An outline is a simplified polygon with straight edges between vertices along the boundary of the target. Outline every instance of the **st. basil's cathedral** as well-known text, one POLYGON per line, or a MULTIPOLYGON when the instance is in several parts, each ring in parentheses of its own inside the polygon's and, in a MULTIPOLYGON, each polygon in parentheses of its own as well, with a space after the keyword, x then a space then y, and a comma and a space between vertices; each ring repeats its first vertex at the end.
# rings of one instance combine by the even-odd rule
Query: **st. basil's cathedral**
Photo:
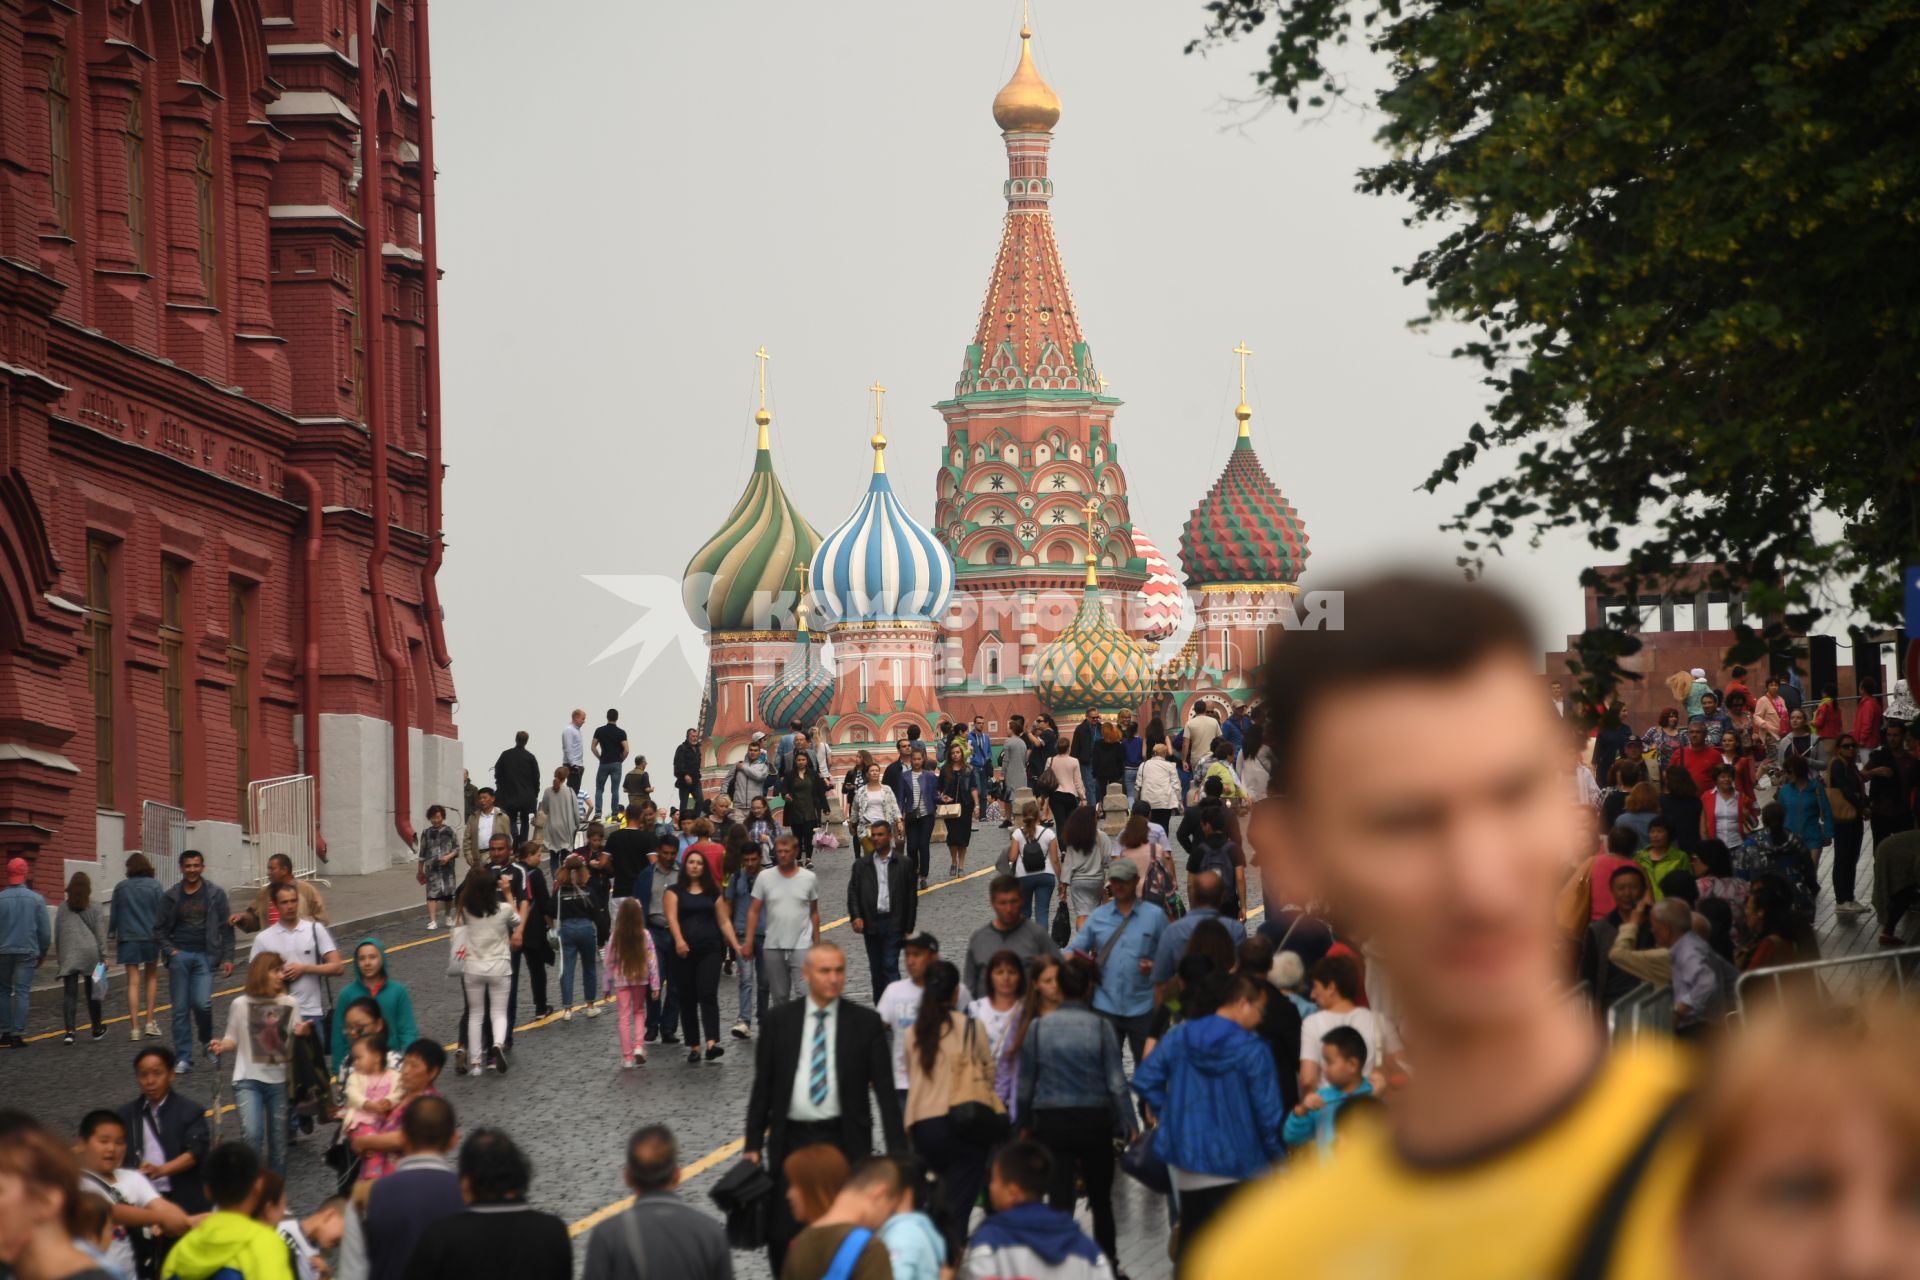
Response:
POLYGON ((1242 343, 1238 435, 1225 468, 1181 528, 1178 577, 1133 516, 1114 415, 1123 402, 1108 392, 1073 300, 1055 232, 1048 161, 1061 102, 1033 65, 1030 27, 1022 26, 1018 68, 991 104, 1008 153, 1005 224, 983 303, 952 395, 934 405, 946 427, 931 526, 914 518, 887 469, 882 386, 875 384, 870 486, 852 512, 823 537, 799 510, 773 469, 763 388, 753 472, 732 512, 686 567, 682 598, 710 644, 700 719, 706 768, 716 776, 741 757, 753 733, 824 724, 837 762, 864 747, 886 757, 906 730, 981 716, 998 739, 1012 715, 1049 711, 1065 730, 1092 711, 1164 717, 1171 731, 1194 701, 1246 700, 1264 656, 1266 630, 1289 613, 1309 551, 1304 526, 1253 450, 1242 343), (1175 653, 1161 653, 1191 615, 1191 630, 1175 653))

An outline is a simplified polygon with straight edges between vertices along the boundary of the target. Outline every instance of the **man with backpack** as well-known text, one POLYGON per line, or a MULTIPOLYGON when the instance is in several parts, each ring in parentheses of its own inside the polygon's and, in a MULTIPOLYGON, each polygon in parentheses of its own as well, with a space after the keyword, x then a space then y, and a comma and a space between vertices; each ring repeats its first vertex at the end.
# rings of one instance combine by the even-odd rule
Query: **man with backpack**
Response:
POLYGON ((1188 892, 1192 905, 1187 913, 1167 926, 1154 953, 1153 980, 1156 1004, 1163 998, 1165 987, 1173 981, 1192 934, 1203 920, 1216 919, 1222 923, 1232 938, 1236 947, 1245 940, 1245 928, 1238 919, 1222 913, 1221 906, 1226 883, 1216 870, 1196 872, 1188 881, 1188 892))
POLYGON ((1188 868, 1190 876, 1211 871, 1219 876, 1223 894, 1218 904, 1221 916, 1232 921, 1243 921, 1245 917, 1245 873, 1244 855, 1230 834, 1233 823, 1224 805, 1203 805, 1197 816, 1199 835, 1190 854, 1188 868))
MULTIPOLYGON (((989 893, 994 919, 971 934, 963 968, 963 983, 971 991, 981 994, 989 993, 988 969, 993 956, 1002 950, 1013 951, 1023 963, 1037 956, 1057 957, 1059 953, 1045 927, 1024 914, 1024 897, 1019 879, 1014 875, 999 875, 990 882, 989 893)), ((1038 854, 1044 867, 1044 851, 1036 841, 1032 851, 1038 854)))

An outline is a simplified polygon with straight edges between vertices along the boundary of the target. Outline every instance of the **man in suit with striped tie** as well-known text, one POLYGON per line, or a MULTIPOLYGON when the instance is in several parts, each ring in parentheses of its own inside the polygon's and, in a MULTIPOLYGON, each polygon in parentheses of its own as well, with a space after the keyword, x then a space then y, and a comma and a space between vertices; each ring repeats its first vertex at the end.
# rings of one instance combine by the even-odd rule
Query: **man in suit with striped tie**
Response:
POLYGON ((839 946, 823 941, 809 949, 803 971, 808 997, 774 1006, 764 1016, 747 1116, 744 1159, 759 1162, 765 1147, 765 1163, 776 1182, 768 1230, 768 1251, 773 1273, 779 1276, 787 1247, 798 1228, 788 1207, 782 1165, 791 1152, 820 1142, 838 1147, 853 1165, 872 1153, 871 1096, 878 1101, 886 1149, 891 1153, 906 1148, 900 1106, 894 1087, 886 1025, 875 1011, 842 998, 847 961, 839 946))

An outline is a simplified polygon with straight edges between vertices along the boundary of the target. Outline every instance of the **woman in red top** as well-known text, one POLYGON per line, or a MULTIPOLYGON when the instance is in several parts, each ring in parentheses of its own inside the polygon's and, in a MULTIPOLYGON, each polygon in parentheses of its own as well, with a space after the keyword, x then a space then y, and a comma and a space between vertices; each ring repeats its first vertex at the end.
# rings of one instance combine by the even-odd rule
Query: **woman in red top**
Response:
POLYGON ((1744 917, 1751 944, 1735 956, 1744 972, 1817 959, 1817 946, 1794 916, 1791 891, 1780 878, 1768 874, 1753 882, 1744 907, 1744 917))
POLYGON ((1853 730, 1853 735, 1862 751, 1869 752, 1880 747, 1882 737, 1883 707, 1877 695, 1877 685, 1870 679, 1860 681, 1859 690, 1860 694, 1853 730))

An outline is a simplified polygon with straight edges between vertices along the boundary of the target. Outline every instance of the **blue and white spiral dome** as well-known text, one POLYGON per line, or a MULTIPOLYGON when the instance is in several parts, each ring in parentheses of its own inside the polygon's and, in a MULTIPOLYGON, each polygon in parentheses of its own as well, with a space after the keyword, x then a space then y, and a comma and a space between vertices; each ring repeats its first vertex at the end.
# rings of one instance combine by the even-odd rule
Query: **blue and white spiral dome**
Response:
POLYGON ((943 617, 952 593, 956 571, 948 551, 930 531, 914 520, 892 489, 884 465, 885 436, 877 433, 873 438, 874 469, 868 491, 850 516, 820 543, 812 562, 811 578, 817 611, 833 624, 907 622, 933 623, 943 617))

